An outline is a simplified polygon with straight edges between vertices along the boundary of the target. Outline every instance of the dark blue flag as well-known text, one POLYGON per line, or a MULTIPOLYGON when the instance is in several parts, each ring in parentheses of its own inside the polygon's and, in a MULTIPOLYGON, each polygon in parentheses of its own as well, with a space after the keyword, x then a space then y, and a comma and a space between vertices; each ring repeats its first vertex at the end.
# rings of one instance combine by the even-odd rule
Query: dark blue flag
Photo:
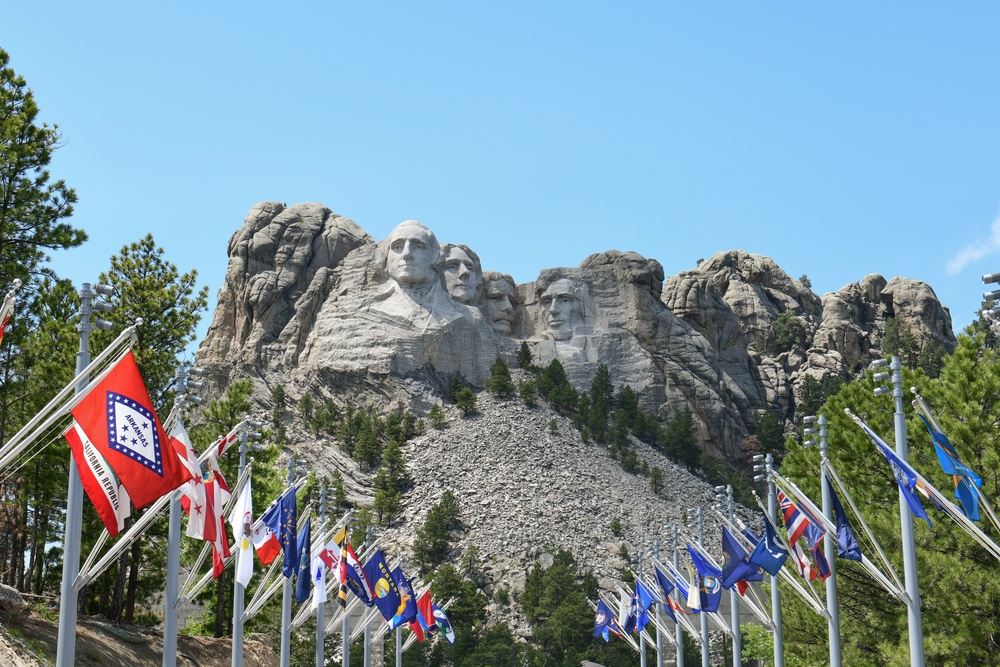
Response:
POLYGON ((860 562, 863 557, 858 543, 849 524, 848 519, 838 497, 828 479, 824 475, 824 482, 828 488, 836 526, 837 542, 837 557, 848 559, 860 562))
POLYGON ((717 612, 722 595, 721 576, 721 570, 708 563, 689 543, 687 547, 698 574, 698 582, 700 598, 700 607, 703 612, 717 612))
POLYGON ((397 585, 381 551, 377 548, 364 566, 364 572, 371 585, 374 597, 374 602, 385 620, 390 623, 402 604, 397 585))
POLYGON ((755 548, 759 542, 760 537, 759 539, 748 527, 744 527, 743 532, 744 535, 750 544, 752 548, 755 548))
POLYGON ((418 611, 416 604, 416 598, 410 581, 404 575, 400 567, 396 566, 392 571, 393 580, 396 584, 401 600, 399 608, 390 621, 390 629, 395 629, 398 625, 407 624, 417 619, 418 611))
POLYGON ((262 517, 263 521, 278 539, 284 554, 283 563, 283 575, 290 578, 297 569, 299 562, 297 551, 297 510, 295 488, 291 487, 265 513, 262 517))
POLYGON ((599 600, 597 608, 595 621, 594 638, 601 637, 607 642, 608 641, 610 632, 615 632, 612 628, 615 618, 613 613, 603 600, 599 600))
POLYGON ((636 581, 635 588, 635 594, 639 601, 639 613, 637 621, 636 630, 640 633, 651 620, 649 613, 649 608, 659 600, 656 594, 652 591, 641 581, 636 581))
POLYGON ((954 496, 960 503, 967 518, 973 521, 979 521, 978 497, 982 484, 982 478, 965 464, 961 459, 946 435, 934 429, 924 415, 918 413, 932 437, 938 458, 943 471, 947 474, 952 475, 955 487, 954 496))
POLYGON ((662 606, 663 610, 676 622, 676 618, 673 609, 669 603, 671 594, 675 588, 674 584, 670 581, 668 577, 657 568, 654 568, 656 579, 661 589, 665 601, 662 606))
POLYGON ((748 558, 748 562, 759 566, 771 575, 776 576, 789 555, 788 551, 782 546, 775 529, 769 518, 764 516, 765 531, 764 535, 748 558))
POLYGON ((301 604, 308 599, 312 577, 311 572, 310 558, 311 550, 311 518, 307 518, 302 531, 299 533, 297 541, 297 549, 299 557, 299 562, 297 570, 297 576, 295 593, 296 601, 301 604))
POLYGON ((727 529, 723 526, 722 533, 722 548, 725 559, 721 574, 721 583, 724 588, 730 589, 739 581, 761 581, 763 577, 762 570, 759 565, 752 565, 747 562, 748 554, 727 529))

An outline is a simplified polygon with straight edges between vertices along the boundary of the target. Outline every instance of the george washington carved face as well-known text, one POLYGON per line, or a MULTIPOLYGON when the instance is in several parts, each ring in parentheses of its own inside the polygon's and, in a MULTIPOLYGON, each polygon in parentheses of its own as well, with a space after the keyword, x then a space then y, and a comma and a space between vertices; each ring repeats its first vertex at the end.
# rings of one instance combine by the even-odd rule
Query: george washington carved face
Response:
POLYGON ((388 275, 402 286, 419 286, 431 283, 436 277, 435 263, 440 255, 440 247, 434 234, 420 222, 410 220, 403 222, 394 229, 388 238, 386 266, 388 275))

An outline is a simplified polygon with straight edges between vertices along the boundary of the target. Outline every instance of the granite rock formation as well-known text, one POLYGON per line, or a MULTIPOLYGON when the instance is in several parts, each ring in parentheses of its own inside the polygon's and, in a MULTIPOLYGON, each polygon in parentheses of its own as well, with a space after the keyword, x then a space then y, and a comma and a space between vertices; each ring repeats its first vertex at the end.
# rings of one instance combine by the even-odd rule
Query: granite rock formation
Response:
POLYGON ((926 283, 899 277, 888 281, 875 273, 821 298, 767 257, 738 250, 720 252, 691 269, 666 278, 658 261, 615 249, 589 256, 576 268, 544 269, 534 282, 517 285, 505 274, 483 270, 473 249, 455 243, 441 244, 426 225, 407 220, 378 244, 354 222, 317 204, 261 203, 254 207, 229 243, 229 265, 212 324, 197 357, 220 384, 230 377, 250 375, 264 388, 282 384, 292 397, 311 387, 329 395, 345 391, 377 397, 386 408, 426 409, 455 374, 474 387, 484 387, 492 362, 499 356, 513 363, 517 346, 526 341, 539 364, 559 359, 574 385, 588 387, 599 363, 609 367, 614 385, 627 384, 637 391, 644 408, 666 422, 683 409, 693 410, 704 449, 717 458, 735 460, 757 409, 771 409, 787 420, 794 415, 797 392, 804 378, 846 377, 879 349, 888 317, 904 321, 922 346, 931 341, 947 350, 954 346, 950 315, 926 283), (774 323, 789 311, 802 327, 801 345, 776 349, 774 323))

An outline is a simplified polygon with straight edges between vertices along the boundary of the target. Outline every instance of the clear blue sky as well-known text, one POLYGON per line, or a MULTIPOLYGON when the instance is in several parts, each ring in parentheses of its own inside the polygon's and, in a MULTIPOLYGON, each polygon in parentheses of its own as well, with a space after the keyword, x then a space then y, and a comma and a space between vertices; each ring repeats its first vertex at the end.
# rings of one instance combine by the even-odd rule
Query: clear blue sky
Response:
POLYGON ((54 253, 51 268, 76 282, 93 281, 120 247, 151 232, 180 270, 196 268, 211 294, 204 332, 226 269, 228 240, 255 202, 319 202, 353 219, 378 240, 404 219, 422 219, 443 242, 466 243, 480 254, 484 266, 529 282, 545 267, 578 265, 588 254, 614 248, 657 258, 670 276, 719 251, 737 248, 770 256, 794 278, 807 273, 819 295, 874 273, 926 280, 951 311, 956 332, 971 322, 983 290, 981 274, 1000 270, 1000 10, 995 3, 819 3, 517 2, 346 2, 6 3, 0 23, 0 45, 34 91, 45 121, 58 124, 65 140, 50 169, 77 189, 80 200, 73 221, 91 236, 82 248, 54 253))

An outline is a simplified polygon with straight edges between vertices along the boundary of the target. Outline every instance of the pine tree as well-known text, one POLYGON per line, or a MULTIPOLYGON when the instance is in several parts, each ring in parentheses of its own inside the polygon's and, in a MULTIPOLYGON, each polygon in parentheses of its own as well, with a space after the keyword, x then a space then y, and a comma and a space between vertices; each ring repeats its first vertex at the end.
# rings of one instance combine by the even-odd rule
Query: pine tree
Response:
MULTIPOLYGON (((114 286, 114 310, 103 315, 115 325, 112 331, 94 330, 90 337, 95 349, 104 349, 120 331, 142 317, 143 325, 136 329, 136 342, 133 351, 145 384, 159 414, 166 416, 174 402, 173 384, 177 359, 188 344, 194 340, 196 327, 207 304, 208 287, 196 291, 197 271, 180 274, 176 266, 164 258, 163 249, 157 246, 150 233, 140 240, 122 247, 119 254, 110 258, 110 269, 100 275, 99 281, 114 286)), ((110 606, 102 611, 115 621, 132 622, 137 602, 143 601, 162 587, 164 554, 161 550, 144 548, 144 541, 137 541, 119 561, 110 606)), ((161 521, 147 533, 153 539, 165 535, 166 524, 161 521)))
POLYGON ((497 357, 490 370, 490 378, 487 385, 487 389, 496 396, 505 398, 513 395, 515 388, 512 379, 510 371, 507 365, 501 358, 497 357))
POLYGON ((431 406, 428 415, 432 426, 437 429, 444 428, 447 422, 446 414, 440 404, 436 403, 431 406))
POLYGON ((462 413, 464 417, 467 417, 476 411, 477 398, 476 395, 467 387, 464 387, 456 394, 455 399, 456 405, 462 413))
POLYGON ((527 342, 523 341, 517 351, 517 358, 520 367, 525 370, 529 370, 533 364, 532 354, 527 342))
POLYGON ((672 459, 686 466, 690 472, 696 471, 700 464, 701 453, 698 447, 693 415, 690 409, 685 409, 669 422, 664 433, 664 442, 667 453, 672 459))
POLYGON ((72 215, 77 196, 62 180, 51 182, 47 167, 61 140, 57 127, 38 122, 39 109, 25 80, 9 67, 10 58, 7 52, 0 48, 0 285, 5 290, 16 279, 22 279, 27 292, 31 279, 38 275, 41 265, 47 261, 46 251, 80 246, 88 237, 83 230, 74 228, 64 220, 72 215))

